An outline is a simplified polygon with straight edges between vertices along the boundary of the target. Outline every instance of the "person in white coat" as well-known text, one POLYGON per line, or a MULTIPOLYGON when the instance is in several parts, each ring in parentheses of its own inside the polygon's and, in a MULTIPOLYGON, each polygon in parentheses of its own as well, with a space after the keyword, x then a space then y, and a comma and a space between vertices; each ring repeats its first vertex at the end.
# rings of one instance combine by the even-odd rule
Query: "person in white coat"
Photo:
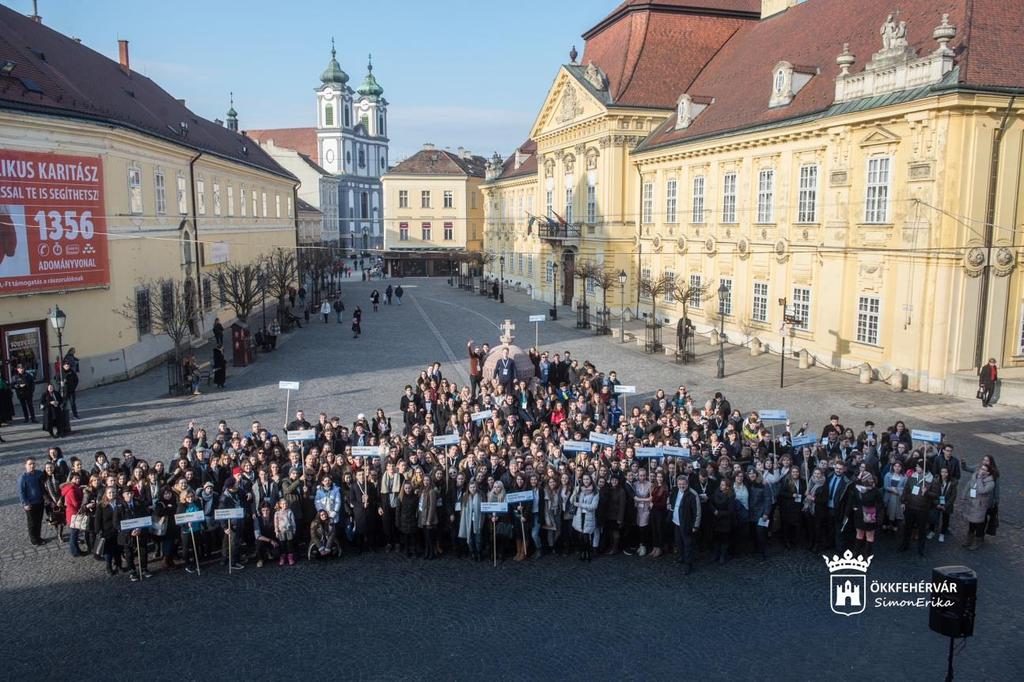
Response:
POLYGON ((596 515, 599 497, 590 474, 584 474, 581 478, 581 482, 574 493, 572 502, 577 511, 573 519, 573 528, 579 534, 580 550, 578 559, 590 562, 592 553, 592 536, 596 527, 596 515))

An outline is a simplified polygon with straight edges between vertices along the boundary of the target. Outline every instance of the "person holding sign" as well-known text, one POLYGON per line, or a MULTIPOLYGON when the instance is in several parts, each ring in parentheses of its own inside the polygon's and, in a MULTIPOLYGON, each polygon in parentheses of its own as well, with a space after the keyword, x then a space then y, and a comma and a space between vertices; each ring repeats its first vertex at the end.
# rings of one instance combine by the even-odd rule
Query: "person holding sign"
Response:
POLYGON ((124 551, 127 561, 127 568, 132 582, 138 582, 142 578, 149 578, 153 576, 148 571, 148 531, 143 528, 135 528, 127 531, 121 530, 121 521, 128 519, 149 518, 151 513, 142 502, 135 499, 134 489, 129 486, 122 490, 122 504, 118 506, 115 517, 117 521, 118 533, 118 544, 124 551), (139 569, 136 573, 136 557, 139 562, 139 569))
MULTIPOLYGON (((237 528, 233 528, 232 520, 228 519, 221 522, 223 526, 223 537, 222 542, 221 565, 228 565, 230 561, 232 571, 245 568, 239 557, 239 545, 237 528)), ((219 500, 218 509, 225 509, 242 508, 236 478, 230 477, 225 480, 224 489, 219 500)))
MULTIPOLYGON (((198 547, 199 543, 195 536, 202 533, 203 524, 200 520, 182 524, 180 530, 182 541, 182 546, 185 563, 185 571, 191 574, 197 571, 199 566, 198 547)), ((177 506, 176 514, 199 512, 204 511, 197 501, 195 492, 188 488, 177 506)))
POLYGON ((915 529, 918 531, 917 546, 918 555, 923 557, 927 531, 932 508, 937 498, 937 491, 933 489, 931 476, 924 473, 924 467, 922 462, 913 471, 909 476, 905 485, 902 498, 902 506, 905 518, 903 538, 898 551, 906 551, 909 547, 910 541, 915 529))

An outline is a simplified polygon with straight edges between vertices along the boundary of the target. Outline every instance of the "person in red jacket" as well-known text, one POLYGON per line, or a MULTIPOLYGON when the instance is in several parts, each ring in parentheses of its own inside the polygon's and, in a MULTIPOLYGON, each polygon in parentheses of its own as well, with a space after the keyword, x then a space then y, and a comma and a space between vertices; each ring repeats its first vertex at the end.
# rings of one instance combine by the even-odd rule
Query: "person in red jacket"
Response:
POLYGON ((991 402, 998 377, 996 358, 990 358, 987 364, 980 369, 979 374, 979 388, 978 397, 981 399, 983 407, 991 407, 991 402))
POLYGON ((64 501, 66 519, 66 523, 69 530, 68 547, 72 557, 82 556, 78 541, 80 531, 72 526, 72 519, 80 510, 84 496, 80 474, 72 472, 68 481, 60 487, 60 493, 64 501))

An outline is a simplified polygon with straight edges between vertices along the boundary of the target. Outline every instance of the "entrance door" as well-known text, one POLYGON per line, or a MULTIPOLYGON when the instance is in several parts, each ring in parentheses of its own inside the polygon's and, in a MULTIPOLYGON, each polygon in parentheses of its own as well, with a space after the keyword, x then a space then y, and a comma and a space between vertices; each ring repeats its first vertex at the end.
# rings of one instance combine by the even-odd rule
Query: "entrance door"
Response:
POLYGON ((563 257, 561 268, 563 279, 563 287, 562 285, 563 298, 562 305, 571 306, 574 298, 574 290, 575 274, 574 270, 575 254, 571 251, 566 251, 563 257))
POLYGON ((14 325, 2 328, 3 376, 9 381, 17 365, 21 364, 30 372, 34 374, 36 382, 41 383, 48 381, 50 375, 47 358, 45 322, 29 322, 18 325, 14 325))

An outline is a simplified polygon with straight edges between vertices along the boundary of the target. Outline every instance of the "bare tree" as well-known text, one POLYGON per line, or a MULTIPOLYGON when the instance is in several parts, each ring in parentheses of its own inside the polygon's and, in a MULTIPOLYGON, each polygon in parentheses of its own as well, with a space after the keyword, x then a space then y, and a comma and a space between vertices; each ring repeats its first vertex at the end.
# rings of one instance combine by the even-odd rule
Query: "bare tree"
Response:
POLYGON ((217 280, 225 302, 235 313, 240 322, 247 325, 249 315, 260 301, 264 291, 262 287, 262 270, 260 260, 248 263, 239 263, 229 262, 220 266, 217 275, 217 280))
POLYGON ((188 285, 183 281, 167 278, 141 281, 135 291, 115 312, 132 322, 137 330, 148 330, 165 335, 172 340, 176 366, 181 367, 181 348, 190 337, 195 318, 199 313, 198 301, 193 287, 188 285), (145 296, 140 295, 140 291, 145 291, 145 296), (160 297, 154 302, 154 296, 160 297))
POLYGON ((591 276, 590 280, 595 286, 601 289, 602 293, 602 310, 608 310, 607 301, 608 291, 612 288, 619 284, 619 273, 612 268, 598 267, 591 276))
POLYGON ((266 272, 267 288, 267 293, 277 299, 278 303, 277 310, 278 320, 281 321, 284 308, 284 302, 287 297, 292 286, 296 283, 298 276, 297 261, 295 251, 278 247, 263 258, 262 262, 266 272))
POLYGON ((685 321, 688 317, 688 308, 691 301, 695 298, 703 301, 706 297, 710 287, 710 283, 705 283, 697 285, 680 277, 676 279, 673 291, 673 295, 675 299, 682 307, 682 317, 685 321))
POLYGON ((573 270, 573 277, 580 280, 583 293, 583 297, 582 302, 585 307, 587 304, 587 283, 591 281, 595 274, 602 271, 602 266, 592 261, 581 261, 575 264, 573 270))
POLYGON ((665 274, 655 276, 641 277, 638 283, 641 295, 648 296, 651 300, 651 314, 652 320, 657 321, 656 314, 657 303, 659 298, 675 291, 676 285, 675 277, 665 274))

